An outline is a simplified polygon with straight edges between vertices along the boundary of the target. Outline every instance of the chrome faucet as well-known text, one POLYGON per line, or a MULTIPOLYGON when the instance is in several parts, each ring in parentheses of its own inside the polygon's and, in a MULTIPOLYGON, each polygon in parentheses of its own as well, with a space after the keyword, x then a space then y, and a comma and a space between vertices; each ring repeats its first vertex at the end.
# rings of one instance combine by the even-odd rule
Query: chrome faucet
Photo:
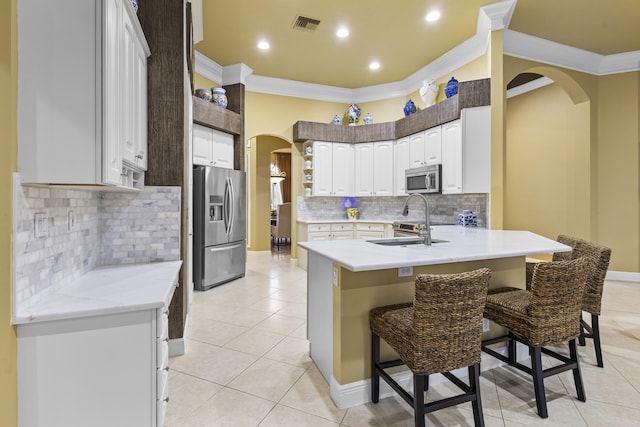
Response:
POLYGON ((430 222, 429 205, 426 197, 419 193, 415 193, 410 195, 405 202, 402 213, 403 216, 407 216, 409 211, 409 202, 411 198, 416 196, 420 198, 424 201, 425 207, 425 231, 420 231, 419 236, 423 238, 424 245, 430 246, 432 243, 431 233, 430 226, 430 222))

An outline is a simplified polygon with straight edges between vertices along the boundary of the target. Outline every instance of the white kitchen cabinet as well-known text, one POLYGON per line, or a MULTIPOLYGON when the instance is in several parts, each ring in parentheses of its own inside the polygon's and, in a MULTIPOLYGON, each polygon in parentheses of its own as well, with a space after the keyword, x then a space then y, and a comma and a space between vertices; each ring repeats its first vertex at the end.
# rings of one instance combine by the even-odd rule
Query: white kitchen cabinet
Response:
POLYGON ((350 196, 353 192, 353 167, 354 157, 352 144, 317 141, 313 143, 313 190, 312 194, 315 196, 350 196))
POLYGON ((389 196, 393 195, 394 189, 393 185, 394 179, 394 165, 393 156, 394 146, 393 141, 379 141, 381 142, 355 144, 355 196, 389 196))
POLYGON ((436 165, 442 163, 442 126, 437 126, 432 128, 431 128, 424 131, 425 153, 425 165, 436 165))
POLYGON ((489 193, 491 182, 490 146, 491 142, 490 113, 490 106, 462 109, 460 119, 442 125, 442 194, 489 193))
POLYGON ((226 168, 233 169, 234 165, 234 139, 233 135, 203 126, 198 124, 193 124, 193 164, 226 168))
POLYGON ((420 132, 409 136, 409 146, 410 160, 409 167, 412 168, 422 166, 425 164, 426 152, 425 139, 424 132, 420 132))
POLYGON ((140 310, 106 315, 18 325, 19 379, 19 395, 26 397, 19 400, 19 427, 45 425, 50 427, 121 426, 129 425, 163 427, 164 409, 169 398, 168 377, 168 323, 167 308, 140 310))
POLYGON ((357 222, 355 230, 355 239, 366 239, 379 238, 392 237, 393 234, 391 225, 382 223, 363 223, 357 222))
POLYGON ((18 168, 23 181, 32 183, 108 185, 127 187, 142 187, 146 162, 146 59, 150 52, 131 2, 125 0, 61 1, 33 0, 18 2, 18 168))
POLYGON ((406 191, 405 170, 411 167, 410 162, 410 157, 409 136, 395 141, 394 146, 394 170, 395 176, 394 195, 407 195, 406 191))

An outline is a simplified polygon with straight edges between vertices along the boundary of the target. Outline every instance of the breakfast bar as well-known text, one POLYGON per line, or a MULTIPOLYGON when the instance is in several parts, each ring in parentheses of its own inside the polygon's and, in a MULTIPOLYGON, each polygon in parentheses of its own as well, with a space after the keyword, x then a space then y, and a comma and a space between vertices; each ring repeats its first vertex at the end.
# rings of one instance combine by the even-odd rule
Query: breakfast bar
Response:
MULTIPOLYGON (((373 307, 413 301, 415 275, 425 273, 441 274, 462 272, 484 267, 492 269, 490 288, 505 286, 525 288, 525 256, 570 251, 570 247, 528 231, 493 230, 456 226, 435 226, 432 232, 434 243, 430 246, 415 242, 415 238, 299 242, 308 251, 308 297, 307 330, 311 357, 330 386, 331 396, 338 407, 345 408, 369 401, 370 336, 368 322, 368 312, 373 307)), ((499 326, 492 324, 482 337, 489 338, 500 335, 503 331, 499 326)), ((391 358, 393 354, 389 348, 382 346, 383 358, 391 358)))

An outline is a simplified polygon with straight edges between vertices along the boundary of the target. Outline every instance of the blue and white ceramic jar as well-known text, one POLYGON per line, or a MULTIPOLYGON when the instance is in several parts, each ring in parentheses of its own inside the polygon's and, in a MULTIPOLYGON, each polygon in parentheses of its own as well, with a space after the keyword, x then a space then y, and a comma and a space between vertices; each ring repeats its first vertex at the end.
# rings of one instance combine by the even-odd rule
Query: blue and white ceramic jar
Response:
POLYGON ((467 227, 477 227, 477 216, 470 210, 463 210, 458 216, 458 225, 464 226, 467 227))
POLYGON ((458 92, 458 82, 453 76, 448 82, 444 90, 445 92, 446 97, 449 98, 457 94, 458 92))
POLYGON ((405 105, 403 110, 405 116, 408 116, 415 113, 417 110, 415 105, 413 101, 410 99, 405 105))
POLYGON ((372 124, 373 122, 373 118, 370 113, 367 113, 364 117, 364 121, 365 125, 372 124))
POLYGON ((195 96, 209 102, 212 102, 212 95, 211 91, 212 90, 199 88, 195 90, 195 96))
POLYGON ((341 125, 341 118, 337 115, 335 115, 332 121, 332 124, 337 125, 341 125))
POLYGON ((228 100, 226 94, 226 90, 222 88, 213 88, 211 89, 212 95, 212 99, 211 101, 216 103, 219 106, 226 109, 228 102, 228 100))

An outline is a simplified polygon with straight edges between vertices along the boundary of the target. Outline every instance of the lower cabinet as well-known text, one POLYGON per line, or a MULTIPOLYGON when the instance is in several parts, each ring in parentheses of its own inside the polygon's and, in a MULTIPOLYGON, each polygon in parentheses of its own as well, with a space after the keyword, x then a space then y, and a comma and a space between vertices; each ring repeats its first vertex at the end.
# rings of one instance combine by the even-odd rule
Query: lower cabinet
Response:
POLYGON ((122 426, 163 426, 166 407, 169 398, 168 375, 168 308, 144 309, 121 313, 18 325, 18 396, 19 426, 75 427, 122 426))
MULTIPOLYGON (((393 231, 391 223, 382 223, 380 222, 372 223, 358 222, 317 223, 310 223, 298 222, 298 241, 346 240, 357 239, 382 238, 393 236, 393 231)), ((307 269, 307 253, 306 249, 298 247, 298 266, 305 270, 307 269)))

